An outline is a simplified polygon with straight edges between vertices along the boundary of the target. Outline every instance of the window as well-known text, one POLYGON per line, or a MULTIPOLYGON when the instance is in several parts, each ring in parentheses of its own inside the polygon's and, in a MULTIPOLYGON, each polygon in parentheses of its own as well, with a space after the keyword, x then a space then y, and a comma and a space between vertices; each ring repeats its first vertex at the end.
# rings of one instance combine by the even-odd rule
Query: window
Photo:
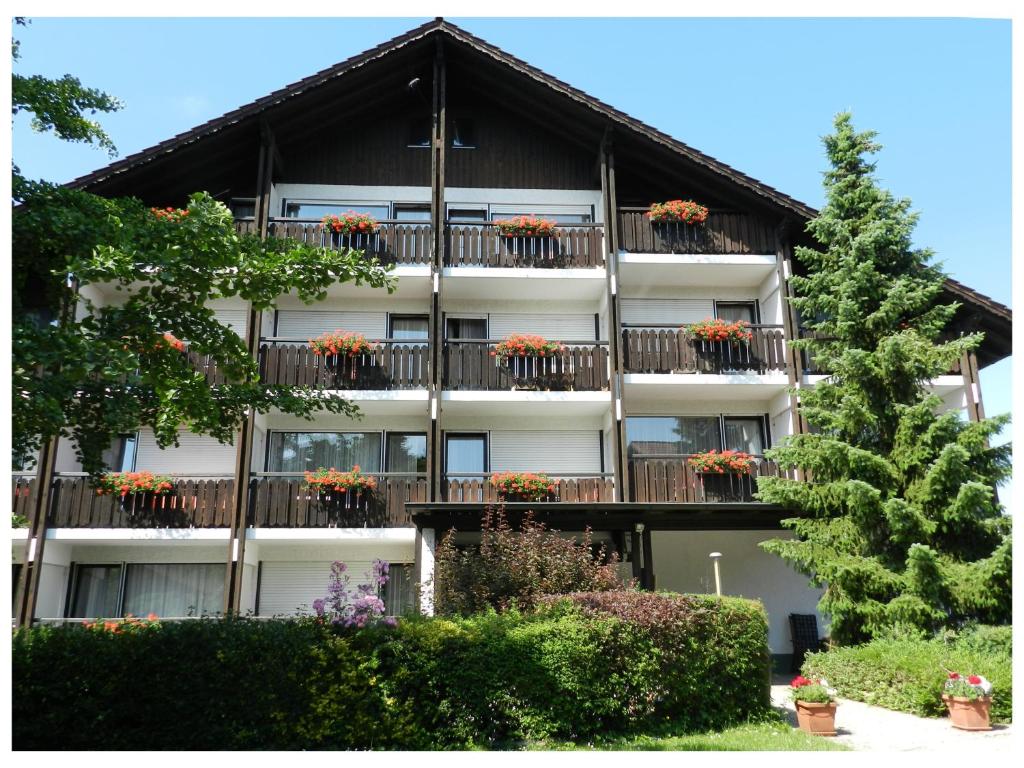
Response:
POLYGON ((476 128, 475 121, 469 118, 462 117, 452 120, 452 134, 451 145, 453 149, 462 149, 477 148, 476 128))
POLYGON ((422 433, 389 433, 387 437, 386 462, 386 472, 426 473, 427 457, 426 435, 422 433))
POLYGON ((480 480, 487 471, 486 440, 486 434, 448 434, 446 438, 446 473, 449 479, 473 479, 480 480))
POLYGON ((115 471, 128 472, 134 470, 138 443, 138 434, 123 435, 112 447, 115 453, 114 460, 111 464, 115 471))
POLYGON ((78 565, 75 569, 73 594, 69 617, 78 618, 114 618, 129 614, 144 616, 152 613, 169 618, 221 613, 223 609, 225 564, 221 563, 178 564, 133 563, 112 565, 78 565))
POLYGON ((715 302, 716 317, 729 322, 733 322, 741 320, 745 321, 750 324, 758 323, 756 303, 752 302, 715 302))
POLYGON ((405 341, 427 341, 429 336, 428 327, 429 318, 425 315, 390 315, 390 323, 389 338, 405 341))
POLYGON ((273 472, 291 472, 298 473, 323 467, 346 471, 358 464, 363 472, 380 472, 382 435, 378 432, 271 432, 266 470, 273 472))
POLYGON ((629 417, 626 424, 627 452, 629 456, 674 455, 686 455, 714 449, 721 450, 721 437, 719 416, 708 417, 629 417))
POLYGON ((432 118, 428 117, 412 119, 409 124, 408 142, 407 147, 424 147, 429 148, 431 143, 432 129, 432 118))
POLYGON ((389 616, 401 616, 412 612, 415 608, 414 580, 413 576, 414 570, 412 564, 404 563, 389 563, 388 581, 384 588, 384 594, 385 614, 389 616))
POLYGON ((394 219, 401 221, 431 222, 431 209, 429 204, 404 204, 396 203, 394 207, 394 219))
POLYGON ((491 216, 492 220, 503 219, 526 215, 546 219, 553 220, 558 224, 563 225, 567 225, 592 222, 592 217, 591 213, 569 212, 553 211, 540 208, 534 208, 528 211, 492 212, 491 216))
POLYGON ((390 203, 352 203, 321 201, 285 201, 284 208, 285 216, 291 218, 307 219, 319 221, 328 215, 337 215, 349 212, 368 214, 379 220, 389 218, 390 212, 390 203))
POLYGON ((487 318, 473 318, 445 317, 445 338, 452 340, 462 340, 487 339, 487 318))
POLYGON ((448 221, 451 223, 485 223, 488 219, 487 208, 453 207, 448 207, 448 221))
POLYGON ((256 201, 252 198, 234 198, 229 203, 229 207, 235 219, 255 218, 256 201))
POLYGON ((730 450, 742 451, 753 455, 762 455, 765 449, 764 438, 764 419, 757 417, 732 417, 727 416, 723 417, 724 427, 725 449, 730 450))

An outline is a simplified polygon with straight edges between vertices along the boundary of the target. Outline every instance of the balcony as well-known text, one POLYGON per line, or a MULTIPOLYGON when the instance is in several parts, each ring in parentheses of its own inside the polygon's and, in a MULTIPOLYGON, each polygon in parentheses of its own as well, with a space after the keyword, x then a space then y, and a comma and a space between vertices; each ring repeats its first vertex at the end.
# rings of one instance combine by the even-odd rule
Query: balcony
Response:
MULTIPOLYGON (((343 248, 363 250, 370 256, 376 256, 383 264, 408 265, 429 265, 431 260, 431 227, 429 223, 389 220, 379 221, 380 226, 376 233, 343 235, 326 231, 320 220, 291 218, 272 218, 269 223, 268 236, 293 239, 313 246, 337 250, 343 248)), ((240 233, 254 234, 256 230, 255 222, 250 219, 236 220, 236 230, 240 233)))
MULTIPOLYGON (((602 473, 588 476, 560 475, 550 473, 556 489, 549 496, 537 503, 593 503, 614 501, 614 484, 611 473, 602 473)), ((497 488, 490 483, 488 474, 472 475, 446 476, 443 488, 445 501, 451 503, 496 504, 504 501, 515 503, 516 499, 503 499, 499 494, 497 488)))
POLYGON ((263 383, 280 385, 305 386, 328 390, 380 390, 384 391, 426 389, 429 383, 428 363, 429 348, 424 344, 391 339, 369 340, 377 346, 371 352, 353 357, 315 355, 306 340, 274 338, 265 340, 260 346, 260 376, 263 383))
POLYGON ((123 497, 98 494, 85 476, 64 476, 56 479, 47 524, 53 528, 172 528, 177 529, 230 527, 235 479, 221 476, 180 478, 174 479, 174 488, 166 494, 134 494, 123 497))
POLYGON ((468 267, 554 269, 591 269, 604 267, 603 224, 581 224, 559 227, 551 237, 503 237, 492 223, 476 224, 452 224, 446 225, 444 267, 468 267))
POLYGON ((261 476, 252 481, 248 526, 256 528, 379 528, 410 527, 412 522, 405 509, 406 502, 426 502, 429 495, 429 483, 425 474, 394 473, 380 473, 373 475, 377 480, 377 489, 367 493, 334 492, 319 493, 303 488, 304 482, 300 477, 260 472, 261 476))
POLYGON ((606 342, 566 342, 563 353, 549 357, 535 357, 531 356, 503 358, 495 357, 494 350, 500 340, 446 341, 444 351, 444 388, 448 390, 507 391, 596 392, 609 390, 608 348, 606 342))
POLYGON ((749 342, 705 341, 695 337, 689 331, 663 327, 627 327, 623 332, 623 350, 624 370, 628 373, 657 374, 731 373, 737 371, 764 374, 774 371, 786 371, 784 333, 781 326, 769 325, 750 326, 752 337, 749 342))
POLYGON ((711 212, 703 225, 693 225, 676 222, 653 222, 645 215, 647 208, 622 208, 618 209, 620 248, 627 253, 723 255, 776 254, 775 234, 771 225, 751 215, 742 213, 711 212))
POLYGON ((628 463, 628 488, 630 501, 641 503, 746 503, 755 502, 756 476, 784 476, 777 463, 758 457, 754 474, 712 474, 696 472, 687 462, 688 456, 664 456, 632 457, 628 463))

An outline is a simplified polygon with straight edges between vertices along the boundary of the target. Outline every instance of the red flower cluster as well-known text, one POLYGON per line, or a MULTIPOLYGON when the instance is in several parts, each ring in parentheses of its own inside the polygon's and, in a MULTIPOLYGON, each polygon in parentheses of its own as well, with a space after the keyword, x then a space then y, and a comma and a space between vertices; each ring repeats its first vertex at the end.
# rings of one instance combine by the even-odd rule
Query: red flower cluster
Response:
POLYGON ((661 203, 653 203, 646 214, 652 222, 680 222, 688 224, 703 224, 706 220, 709 212, 708 208, 693 201, 672 200, 661 203))
POLYGON ((189 214, 189 209, 177 209, 172 207, 160 208, 153 207, 150 210, 157 219, 174 223, 178 223, 184 220, 189 214))
POLYGON ((561 353, 565 346, 558 342, 550 341, 539 335, 523 334, 512 334, 495 346, 489 355, 504 358, 518 356, 527 356, 550 357, 561 353))
POLYGON ((185 347, 185 343, 177 338, 171 332, 166 332, 162 335, 164 340, 168 346, 178 351, 184 351, 185 347))
POLYGON ((722 474, 726 473, 749 474, 754 468, 754 457, 745 452, 730 450, 719 452, 715 449, 697 454, 689 458, 688 462, 697 472, 722 474))
POLYGON ((364 335, 345 331, 337 330, 333 332, 327 332, 307 342, 315 355, 345 355, 351 357, 370 352, 375 349, 375 345, 368 342, 364 335))
POLYGON ((167 494, 173 487, 173 480, 167 475, 155 475, 147 470, 141 472, 121 472, 107 473, 102 476, 96 489, 96 495, 111 495, 118 494, 123 497, 129 494, 149 492, 158 495, 167 494))
POLYGON ((752 337, 748 322, 741 320, 730 322, 715 318, 705 318, 703 321, 689 325, 686 330, 701 340, 710 342, 717 341, 749 341, 752 337))
POLYGON ((322 219, 322 223, 326 230, 339 234, 372 234, 378 230, 379 224, 373 217, 367 214, 360 214, 353 211, 349 211, 340 215, 327 215, 322 219))
POLYGON ((360 465, 355 465, 351 471, 345 472, 339 471, 334 468, 326 469, 321 467, 313 472, 308 471, 304 473, 305 479, 304 488, 314 490, 319 492, 332 490, 342 492, 355 491, 359 493, 373 491, 377 486, 376 478, 371 475, 361 474, 360 465))
POLYGON ((806 678, 801 675, 799 675, 791 681, 790 686, 794 689, 810 685, 815 684, 815 682, 806 678))
POLYGON ((502 235, 506 237, 549 236, 553 234, 557 225, 556 221, 541 219, 534 216, 522 215, 508 219, 494 220, 494 225, 502 235))
POLYGON ((138 619, 131 614, 127 614, 123 621, 114 620, 101 622, 98 620, 91 622, 87 621, 82 624, 83 628, 87 630, 109 632, 112 634, 121 634, 127 631, 146 629, 155 626, 159 626, 159 618, 157 614, 150 612, 145 620, 138 619))
POLYGON ((546 474, 525 472, 510 472, 493 473, 489 481, 503 496, 512 495, 519 495, 530 501, 540 501, 555 491, 555 484, 546 474))

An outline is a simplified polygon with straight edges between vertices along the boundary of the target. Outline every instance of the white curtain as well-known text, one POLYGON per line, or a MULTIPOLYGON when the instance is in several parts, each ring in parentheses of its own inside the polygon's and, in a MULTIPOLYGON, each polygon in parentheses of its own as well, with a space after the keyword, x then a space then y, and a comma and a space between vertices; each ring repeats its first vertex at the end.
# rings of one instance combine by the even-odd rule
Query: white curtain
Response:
POLYGON ((328 469, 332 467, 340 471, 348 471, 358 464, 363 472, 379 472, 381 459, 381 436, 380 432, 364 433, 349 432, 343 433, 307 433, 275 432, 271 435, 268 471, 300 473, 307 470, 311 471, 321 467, 328 469))
POLYGON ((130 564, 127 571, 123 612, 143 617, 151 613, 164 617, 180 617, 218 614, 223 612, 225 564, 130 564))
POLYGON ((77 568, 75 599, 70 616, 77 618, 117 618, 117 609, 121 569, 120 565, 100 566, 83 565, 77 568))

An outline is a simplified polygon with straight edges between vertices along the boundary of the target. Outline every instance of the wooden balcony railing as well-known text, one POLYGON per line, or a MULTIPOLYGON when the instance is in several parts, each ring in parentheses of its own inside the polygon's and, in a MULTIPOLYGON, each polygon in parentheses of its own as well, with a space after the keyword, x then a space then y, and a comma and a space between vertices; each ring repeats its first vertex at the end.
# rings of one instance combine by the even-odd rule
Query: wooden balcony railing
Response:
POLYGON ((230 478, 179 478, 174 481, 174 488, 166 494, 132 494, 127 496, 97 495, 95 488, 86 477, 57 477, 48 522, 49 527, 68 528, 207 528, 229 526, 235 481, 230 478))
POLYGON ((609 387, 607 342, 565 342, 565 349, 561 354, 549 357, 521 357, 499 358, 493 354, 497 340, 462 340, 446 342, 444 350, 444 388, 452 390, 467 390, 600 391, 609 387))
POLYGON ((411 343, 393 339, 371 340, 377 347, 371 352, 353 357, 315 355, 306 341, 273 339, 260 344, 260 380, 268 384, 308 386, 320 389, 355 390, 393 390, 427 388, 429 381, 427 365, 430 352, 426 344, 411 343))
MULTIPOLYGON (((555 484, 555 491, 538 503, 558 502, 589 503, 614 501, 614 484, 611 473, 600 473, 588 476, 576 475, 558 475, 548 472, 555 484)), ((504 499, 499 493, 497 488, 490 483, 490 474, 461 474, 457 476, 446 476, 444 487, 444 497, 446 502, 495 504, 504 501, 514 502, 520 500, 513 498, 504 499)))
POLYGON ((740 213, 711 212, 703 225, 689 225, 676 222, 652 223, 645 214, 646 208, 619 208, 620 249, 628 253, 740 255, 745 254, 776 254, 774 230, 771 225, 751 215, 740 213))
POLYGON ((599 224, 580 224, 556 228, 554 235, 543 237, 505 237, 490 223, 477 224, 454 224, 446 227, 444 266, 451 267, 555 268, 594 268, 603 266, 603 226, 599 224))
POLYGON ((782 326, 751 326, 752 338, 747 342, 708 342, 695 337, 687 331, 671 328, 657 328, 649 326, 626 328, 623 332, 623 347, 624 371, 631 373, 721 373, 729 371, 741 371, 762 373, 787 370, 782 326))
POLYGON ((36 498, 36 490, 37 486, 35 477, 31 475, 21 475, 15 474, 12 479, 12 515, 28 519, 36 498))
MULTIPOLYGON (((431 260, 431 225, 427 223, 392 220, 380 221, 377 233, 342 235, 325 230, 319 219, 274 218, 269 221, 268 235, 272 237, 285 237, 319 247, 325 247, 330 249, 351 248, 365 251, 368 255, 377 257, 381 263, 402 265, 429 264, 431 260)), ((235 229, 241 233, 255 233, 255 223, 251 220, 237 220, 235 229)))
POLYGON ((713 474, 696 472, 687 462, 688 456, 644 456, 630 459, 628 463, 628 488, 630 501, 641 503, 701 503, 716 502, 731 503, 756 501, 753 496, 757 489, 756 476, 779 476, 783 474, 776 463, 762 458, 757 459, 756 470, 751 474, 713 474))
POLYGON ((371 528, 408 527, 413 524, 405 508, 406 502, 426 502, 429 496, 429 484, 426 475, 401 473, 382 473, 376 475, 378 486, 372 491, 360 494, 348 492, 318 492, 303 488, 304 479, 294 476, 265 476, 254 479, 250 494, 251 504, 248 524, 252 527, 324 528, 337 527, 371 528))

